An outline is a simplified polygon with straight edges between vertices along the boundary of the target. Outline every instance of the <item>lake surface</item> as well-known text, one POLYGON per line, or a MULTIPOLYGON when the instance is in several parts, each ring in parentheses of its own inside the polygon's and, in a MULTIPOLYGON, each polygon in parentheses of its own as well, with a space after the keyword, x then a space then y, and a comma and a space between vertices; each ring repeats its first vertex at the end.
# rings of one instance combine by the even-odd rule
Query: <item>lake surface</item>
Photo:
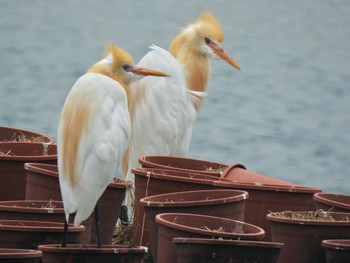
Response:
POLYGON ((225 32, 223 46, 238 62, 242 70, 238 72, 222 61, 212 61, 212 78, 207 87, 208 93, 195 127, 189 153, 191 157, 225 163, 242 163, 250 170, 308 186, 319 187, 328 192, 350 193, 350 27, 350 1, 336 1, 299 0, 293 1, 252 0, 218 1, 203 0, 199 1, 85 1, 81 0, 39 1, 0 0, 0 125, 17 127, 36 131, 56 137, 59 115, 66 96, 76 79, 102 56, 106 42, 112 41, 130 52, 136 61, 140 60, 152 43, 166 48, 182 26, 195 19, 203 10, 211 10, 221 23, 225 32))

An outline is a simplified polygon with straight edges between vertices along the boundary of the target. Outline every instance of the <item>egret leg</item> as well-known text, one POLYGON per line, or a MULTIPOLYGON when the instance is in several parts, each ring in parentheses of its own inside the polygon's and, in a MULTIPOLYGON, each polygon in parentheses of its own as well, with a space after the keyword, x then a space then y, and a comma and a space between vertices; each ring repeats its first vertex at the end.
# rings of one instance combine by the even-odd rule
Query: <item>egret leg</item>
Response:
POLYGON ((95 208, 95 215, 96 231, 96 241, 98 248, 101 248, 102 246, 100 234, 100 228, 99 211, 99 201, 97 201, 95 208))
POLYGON ((66 247, 67 241, 68 225, 66 218, 65 217, 64 224, 64 229, 62 243, 62 247, 66 247))

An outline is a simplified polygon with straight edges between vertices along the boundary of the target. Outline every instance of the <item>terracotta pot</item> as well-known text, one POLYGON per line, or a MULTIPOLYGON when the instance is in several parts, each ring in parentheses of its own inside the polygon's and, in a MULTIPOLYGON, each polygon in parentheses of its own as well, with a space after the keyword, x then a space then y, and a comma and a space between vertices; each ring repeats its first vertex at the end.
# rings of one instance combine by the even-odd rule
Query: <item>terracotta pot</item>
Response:
MULTIPOLYGON (((42 200, 17 200, 13 201, 0 201, 0 219, 5 220, 20 220, 39 221, 60 222, 60 223, 64 222, 65 215, 62 201, 42 200)), ((81 243, 89 243, 91 236, 91 230, 93 221, 91 216, 91 220, 87 220, 82 223, 85 227, 85 231, 81 235, 81 243)), ((73 223, 74 215, 70 217, 70 223, 73 223)))
POLYGON ((231 180, 232 182, 239 183, 246 183, 258 185, 262 185, 267 184, 271 185, 288 186, 295 186, 296 184, 286 181, 282 180, 272 177, 260 174, 246 169, 236 164, 232 164, 234 165, 231 165, 225 169, 222 175, 223 178, 231 180))
POLYGON ((104 245, 100 248, 96 247, 96 245, 91 244, 87 244, 83 246, 74 244, 67 244, 66 248, 60 245, 54 244, 52 245, 41 245, 37 248, 43 253, 42 263, 60 263, 64 262, 75 263, 119 263, 126 262, 141 263, 147 251, 147 247, 132 247, 117 245, 104 245))
MULTIPOLYGON (((37 221, 15 220, 0 220, 0 247, 7 248, 35 249, 41 244, 47 244, 58 243, 62 242, 63 233, 64 229, 64 224, 56 222, 37 221)), ((81 233, 86 230, 84 226, 73 227, 75 226, 69 224, 68 233, 68 239, 70 243, 81 243, 81 233)))
POLYGON ((140 203, 144 206, 145 216, 145 223, 147 221, 148 229, 144 228, 140 235, 148 235, 150 242, 150 246, 152 251, 152 255, 157 255, 158 239, 158 228, 155 219, 155 215, 163 213, 187 213, 208 215, 243 221, 244 219, 244 207, 245 201, 248 197, 248 193, 240 190, 198 190, 194 191, 178 192, 151 196, 140 199, 140 203))
POLYGON ((316 209, 322 209, 327 211, 330 210, 334 212, 350 212, 350 195, 331 193, 315 193, 313 197, 316 203, 316 209))
POLYGON ((22 129, 3 126, 0 126, 0 143, 7 142, 45 142, 50 143, 48 142, 54 143, 54 139, 46 135, 40 134, 35 132, 22 129))
POLYGON ((53 164, 57 163, 57 146, 54 144, 46 144, 46 146, 42 143, 22 143, 19 142, 15 143, 0 143, 0 151, 3 153, 9 153, 5 155, 1 154, 0 157, 0 201, 5 200, 22 200, 25 198, 26 184, 26 172, 23 167, 25 162, 36 162, 49 163, 53 164))
POLYGON ((324 240, 322 241, 322 245, 326 250, 326 257, 327 263, 346 263, 350 262, 350 239, 337 239, 333 240, 324 240))
POLYGON ((37 250, 21 249, 0 248, 0 262, 3 263, 41 263, 42 256, 42 252, 37 250))
POLYGON ((248 184, 219 181, 216 181, 212 184, 217 187, 246 190, 249 194, 249 198, 245 201, 245 219, 244 221, 258 226, 264 229, 266 233, 264 240, 267 241, 271 241, 271 234, 269 224, 265 216, 271 211, 296 210, 315 210, 315 204, 313 198, 313 194, 317 192, 321 192, 321 189, 298 186, 289 186, 263 185, 248 184))
POLYGON ((225 180, 218 177, 204 174, 198 174, 190 172, 184 172, 173 170, 151 169, 139 168, 135 168, 131 170, 135 175, 135 191, 134 214, 134 227, 133 244, 137 246, 140 245, 149 245, 149 239, 147 235, 143 235, 142 242, 141 237, 142 229, 147 229, 148 227, 144 219, 144 209, 139 200, 145 197, 153 195, 175 192, 196 190, 215 189, 212 183, 215 180, 225 180))
POLYGON ((264 235, 264 230, 256 226, 240 221, 224 218, 201 215, 178 213, 165 213, 163 214, 158 214, 155 219, 158 224, 158 247, 157 262, 169 262, 167 263, 176 262, 177 257, 176 252, 176 246, 172 243, 173 238, 178 237, 214 238, 254 240, 261 239, 264 235))
MULTIPOLYGON (((227 164, 195 159, 181 157, 169 156, 144 156, 139 158, 139 162, 143 168, 150 168, 170 170, 175 170, 185 172, 189 172, 202 174, 206 174, 220 177, 223 173, 223 172, 228 166, 227 164)), ((244 165, 237 164, 237 166, 244 168, 244 165)))
MULTIPOLYGON (((27 171, 27 187, 26 198, 32 199, 45 200, 51 199, 56 200, 62 200, 60 190, 57 165, 49 165, 33 163, 26 163, 25 168, 27 171)), ((120 209, 125 196, 126 188, 126 184, 122 182, 112 182, 107 188, 99 200, 100 206, 99 212, 100 214, 100 224, 101 240, 102 244, 111 244, 115 226, 120 213, 120 209)), ((84 223, 91 227, 91 239, 89 243, 95 243, 95 217, 93 213, 84 223)))
POLYGON ((177 263, 194 263, 198 262, 205 263, 219 262, 242 263, 276 263, 279 256, 280 251, 284 244, 279 243, 255 241, 239 240, 221 240, 209 238, 174 238, 172 242, 176 244, 177 259, 177 263))
POLYGON ((271 224, 272 241, 284 243, 285 246, 281 252, 279 263, 326 263, 325 250, 321 245, 322 240, 329 239, 337 239, 350 238, 350 213, 326 212, 320 210, 318 213, 327 213, 335 220, 328 220, 298 219, 290 218, 292 214, 308 213, 308 214, 317 212, 315 211, 286 211, 282 213, 268 213, 267 218, 271 224))

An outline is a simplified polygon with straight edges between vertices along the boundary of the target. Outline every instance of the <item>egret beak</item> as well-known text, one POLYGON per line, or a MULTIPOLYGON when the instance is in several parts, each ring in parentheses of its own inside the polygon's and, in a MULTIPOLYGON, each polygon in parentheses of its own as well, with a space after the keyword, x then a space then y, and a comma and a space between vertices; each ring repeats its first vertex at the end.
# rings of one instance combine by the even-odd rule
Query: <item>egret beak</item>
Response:
POLYGON ((213 42, 211 43, 209 43, 208 46, 211 47, 215 54, 222 59, 226 61, 231 65, 238 70, 240 70, 240 68, 237 62, 227 53, 226 52, 221 46, 222 45, 213 42))
POLYGON ((152 76, 169 77, 171 76, 167 74, 160 71, 155 70, 146 68, 133 66, 130 70, 131 72, 135 74, 140 75, 148 76, 148 75, 152 76))

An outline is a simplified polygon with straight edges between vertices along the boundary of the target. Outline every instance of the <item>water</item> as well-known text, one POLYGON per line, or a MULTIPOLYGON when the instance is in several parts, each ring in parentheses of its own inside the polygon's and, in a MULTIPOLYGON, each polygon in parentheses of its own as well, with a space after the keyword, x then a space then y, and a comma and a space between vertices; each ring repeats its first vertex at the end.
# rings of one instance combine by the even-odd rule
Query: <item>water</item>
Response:
POLYGON ((159 0, 137 1, 86 1, 80 0, 46 1, 0 0, 0 125, 24 128, 56 137, 59 114, 67 94, 77 78, 91 65, 100 59, 106 42, 113 41, 133 54, 136 62, 147 52, 147 46, 153 43, 166 48, 180 28, 206 10, 212 11, 221 23, 225 31, 224 47, 240 64, 242 71, 238 72, 222 61, 213 61, 212 66, 212 78, 208 86, 209 95, 206 99, 195 127, 189 155, 196 158, 227 163, 242 163, 250 170, 309 186, 319 187, 328 192, 350 193, 350 164, 349 160, 350 144, 350 86, 350 4, 347 0, 337 1, 298 0, 294 1, 247 1, 243 0, 227 1, 165 1, 159 0))

